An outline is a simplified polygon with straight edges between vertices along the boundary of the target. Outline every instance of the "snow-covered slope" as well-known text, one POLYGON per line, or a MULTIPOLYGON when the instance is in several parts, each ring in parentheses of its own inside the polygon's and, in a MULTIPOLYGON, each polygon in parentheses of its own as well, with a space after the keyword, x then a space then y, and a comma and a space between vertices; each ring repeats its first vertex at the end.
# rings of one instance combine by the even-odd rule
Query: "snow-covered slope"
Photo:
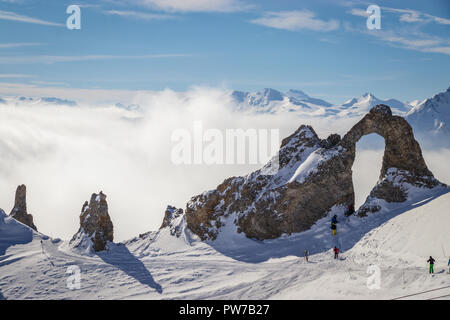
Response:
POLYGON ((422 139, 433 140, 445 145, 446 146, 450 146, 450 141, 449 137, 450 133, 450 87, 447 90, 436 95, 432 98, 428 99, 417 105, 407 114, 406 118, 407 120, 422 139))
MULTIPOLYGON (((28 231, 1 212, 0 227, 0 243, 6 252, 0 254, 0 295, 7 299, 209 299, 310 299, 321 298, 344 299, 388 299, 450 285, 450 276, 443 271, 447 264, 450 240, 448 230, 450 223, 450 194, 444 189, 424 201, 395 209, 383 215, 374 215, 362 220, 356 217, 348 219, 338 212, 338 234, 334 239, 330 234, 328 217, 319 222, 309 231, 264 242, 255 241, 236 234, 234 229, 228 231, 236 237, 229 237, 224 233, 214 242, 201 242, 186 229, 182 230, 180 238, 171 234, 170 228, 146 234, 121 244, 111 245, 111 250, 92 256, 80 255, 55 241, 35 233, 30 238, 28 231), (381 287, 377 290, 367 289, 367 268, 371 264, 381 268, 381 287), (70 290, 67 286, 68 266, 79 266, 81 273, 80 289, 70 290), (430 254, 436 259, 436 275, 430 276, 426 271, 426 260, 430 254), (339 260, 334 260, 330 248, 336 244, 344 250, 339 260), (310 250, 309 264, 302 257, 304 248, 310 250)), ((432 295, 415 296, 415 298, 428 298, 440 296, 443 292, 432 295)))
POLYGON ((304 93, 304 91, 291 89, 285 93, 270 88, 266 88, 261 91, 252 93, 248 92, 236 91, 231 92, 231 96, 233 100, 237 105, 237 110, 240 111, 276 114, 286 112, 291 112, 298 115, 317 116, 332 115, 328 110, 331 104, 323 100, 311 97, 304 93))

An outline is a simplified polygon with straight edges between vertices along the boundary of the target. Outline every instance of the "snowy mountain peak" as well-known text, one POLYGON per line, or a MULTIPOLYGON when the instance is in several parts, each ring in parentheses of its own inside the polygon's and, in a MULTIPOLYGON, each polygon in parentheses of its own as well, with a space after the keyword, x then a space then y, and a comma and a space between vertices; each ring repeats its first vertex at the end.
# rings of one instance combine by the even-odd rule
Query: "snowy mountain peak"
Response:
POLYGON ((311 116, 316 115, 325 115, 327 112, 326 107, 330 107, 331 104, 323 100, 311 97, 301 90, 295 89, 291 89, 284 93, 271 88, 266 88, 262 90, 254 93, 238 91, 234 91, 231 93, 231 97, 237 105, 237 110, 264 113, 271 113, 294 112, 311 116))
POLYGON ((286 96, 300 100, 303 100, 311 98, 307 94, 300 90, 296 89, 291 89, 286 92, 286 96))
POLYGON ((450 121, 450 87, 445 92, 441 92, 417 105, 412 108, 408 113, 406 117, 407 121, 415 128, 415 132, 424 139, 431 143, 447 145, 449 144, 448 135, 450 131, 449 125, 450 121))

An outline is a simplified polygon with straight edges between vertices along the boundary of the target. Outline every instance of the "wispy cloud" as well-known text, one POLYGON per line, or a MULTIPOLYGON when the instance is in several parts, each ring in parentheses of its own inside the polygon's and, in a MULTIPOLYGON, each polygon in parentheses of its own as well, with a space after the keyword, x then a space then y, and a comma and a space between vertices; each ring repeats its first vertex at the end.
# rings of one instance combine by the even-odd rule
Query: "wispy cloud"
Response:
POLYGON ((315 13, 307 10, 303 10, 299 11, 291 11, 269 12, 265 13, 263 17, 255 19, 249 22, 273 28, 293 31, 306 30, 320 31, 325 32, 335 30, 339 28, 339 21, 333 19, 328 21, 317 19, 315 13))
POLYGON ((35 46, 39 46, 43 44, 41 43, 0 43, 0 48, 13 48, 22 47, 35 46))
POLYGON ((69 86, 69 84, 65 82, 51 81, 45 81, 37 80, 35 81, 30 81, 34 84, 48 86, 69 86))
POLYGON ((450 55, 450 40, 436 36, 432 36, 428 34, 424 34, 419 32, 410 33, 406 34, 401 34, 391 31, 378 30, 375 32, 368 32, 367 34, 374 36, 383 41, 384 41, 393 46, 416 51, 425 52, 429 52, 440 53, 450 55))
POLYGON ((173 19, 176 17, 175 16, 167 14, 163 14, 149 13, 133 11, 110 10, 104 11, 104 13, 111 15, 115 15, 123 17, 127 17, 132 18, 144 20, 162 20, 173 19))
POLYGON ((0 20, 7 20, 20 22, 36 24, 51 26, 65 27, 65 25, 60 23, 51 22, 43 20, 36 18, 26 16, 17 14, 13 12, 0 10, 0 20))
POLYGON ((351 14, 355 16, 368 17, 369 15, 369 13, 365 10, 356 8, 352 8, 349 12, 351 14))
POLYGON ((10 79, 17 78, 32 78, 36 76, 25 74, 0 74, 0 78, 10 79))
MULTIPOLYGON (((405 23, 417 23, 419 26, 413 29, 409 28, 395 27, 388 30, 377 30, 369 31, 365 29, 356 29, 352 27, 348 23, 344 25, 347 31, 354 32, 361 32, 365 34, 370 35, 379 39, 394 47, 423 52, 430 52, 450 55, 450 39, 435 35, 418 31, 422 25, 432 22, 445 25, 450 24, 450 20, 425 13, 416 10, 408 9, 401 9, 386 7, 381 7, 382 14, 386 12, 394 13, 399 15, 399 21, 405 23)), ((364 10, 359 8, 353 8, 346 13, 356 16, 365 17, 371 15, 364 10)))
POLYGON ((448 19, 432 15, 415 10, 409 9, 401 9, 386 7, 382 7, 383 11, 391 12, 400 14, 399 20, 403 22, 413 23, 417 22, 421 22, 425 23, 432 22, 445 25, 450 25, 450 19, 448 19))
POLYGON ((144 6, 152 9, 156 9, 171 12, 233 12, 247 10, 254 7, 240 0, 128 0, 127 2, 135 5, 144 6))
POLYGON ((92 61, 99 60, 134 59, 146 59, 169 58, 188 57, 192 55, 184 54, 149 54, 145 55, 89 55, 67 56, 47 55, 25 56, 0 56, 0 64, 25 64, 42 63, 47 64, 67 62, 71 62, 92 61))
MULTIPOLYGON (((410 9, 402 9, 387 7, 381 7, 382 13, 387 12, 399 14, 399 21, 409 23, 425 23, 434 22, 440 24, 446 25, 450 25, 450 19, 448 19, 436 16, 419 11, 410 9)), ((365 11, 367 10, 357 8, 353 8, 347 12, 355 16, 367 17, 371 14, 365 11)))

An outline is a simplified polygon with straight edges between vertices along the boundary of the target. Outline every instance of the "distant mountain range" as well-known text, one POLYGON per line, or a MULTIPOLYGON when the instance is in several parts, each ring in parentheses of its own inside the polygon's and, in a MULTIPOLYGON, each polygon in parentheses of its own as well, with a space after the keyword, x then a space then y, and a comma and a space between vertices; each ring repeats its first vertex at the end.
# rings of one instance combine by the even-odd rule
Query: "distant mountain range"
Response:
MULTIPOLYGON (((311 97, 301 90, 293 89, 283 92, 270 88, 266 88, 258 92, 230 91, 229 94, 237 112, 277 114, 289 113, 297 116, 342 118, 347 117, 358 117, 364 115, 374 106, 378 104, 384 104, 390 106, 394 114, 405 117, 412 126, 415 133, 423 143, 450 147, 450 88, 443 92, 437 94, 433 97, 422 101, 416 100, 409 102, 404 102, 394 99, 383 100, 376 97, 371 93, 366 93, 359 97, 352 98, 341 104, 334 105, 322 99, 311 97)), ((0 97, 0 104, 13 105, 61 105, 74 107, 79 104, 75 101, 51 97, 22 97, 0 97)), ((116 103, 115 107, 131 111, 140 111, 140 106, 136 104, 127 105, 116 103)))
POLYGON ((402 116, 411 124, 418 139, 427 146, 450 147, 450 88, 443 92, 423 101, 415 100, 408 103, 393 99, 381 100, 370 93, 366 93, 359 97, 352 98, 339 105, 333 105, 323 100, 311 97, 302 91, 291 89, 285 93, 272 89, 266 88, 261 91, 252 93, 248 92, 236 91, 231 92, 231 97, 236 103, 238 111, 260 113, 280 114, 287 112, 300 116, 329 117, 341 118, 346 117, 359 117, 365 114, 375 105, 382 104, 390 106, 394 114, 402 116))
POLYGON ((0 98, 0 104, 17 105, 58 105, 73 106, 77 106, 77 102, 75 101, 57 98, 55 97, 27 97, 21 96, 19 97, 6 97, 0 98))
POLYGON ((286 112, 293 112, 299 114, 311 116, 359 116, 365 114, 374 106, 378 104, 385 104, 390 106, 394 113, 404 115, 411 110, 413 106, 395 99, 382 100, 377 98, 372 93, 366 93, 360 97, 350 99, 339 105, 334 105, 321 99, 311 97, 302 91, 292 89, 284 93, 268 88, 266 88, 261 91, 252 93, 239 91, 233 91, 231 94, 232 99, 237 103, 237 110, 244 111, 251 111, 259 113, 270 113, 274 114, 286 112))

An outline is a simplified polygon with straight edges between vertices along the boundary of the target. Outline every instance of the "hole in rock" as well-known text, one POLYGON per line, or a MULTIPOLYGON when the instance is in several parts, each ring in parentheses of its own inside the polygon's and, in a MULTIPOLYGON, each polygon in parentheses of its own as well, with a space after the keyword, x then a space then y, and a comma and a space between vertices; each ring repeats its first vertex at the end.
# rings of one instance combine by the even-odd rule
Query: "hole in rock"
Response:
POLYGON ((352 169, 352 175, 355 197, 355 210, 358 210, 361 205, 365 202, 368 195, 378 181, 380 174, 385 146, 384 138, 377 134, 373 133, 362 137, 356 144, 356 149, 355 160, 352 169))

